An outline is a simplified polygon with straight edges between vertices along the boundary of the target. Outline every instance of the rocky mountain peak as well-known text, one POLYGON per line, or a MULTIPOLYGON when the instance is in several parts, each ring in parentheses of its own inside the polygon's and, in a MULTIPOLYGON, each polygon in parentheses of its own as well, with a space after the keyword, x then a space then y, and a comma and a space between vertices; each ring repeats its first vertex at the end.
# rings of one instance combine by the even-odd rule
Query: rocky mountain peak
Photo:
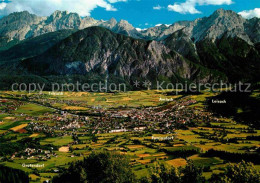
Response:
POLYGON ((134 25, 131 25, 128 21, 124 20, 120 20, 120 21, 117 25, 118 28, 124 28, 126 30, 131 30, 136 29, 132 26, 134 25))
POLYGON ((18 25, 19 21, 21 23, 26 23, 24 22, 31 23, 29 22, 34 21, 41 20, 42 18, 35 16, 37 15, 31 14, 27 11, 21 11, 23 12, 18 12, 12 13, 9 15, 0 19, 1 22, 5 22, 5 24, 0 24, 1 27, 11 23, 16 22, 18 25))
POLYGON ((102 27, 109 28, 107 29, 112 29, 116 26, 117 22, 116 19, 112 18, 111 19, 107 21, 101 20, 98 25, 102 27))
POLYGON ((242 16, 231 10, 217 9, 219 10, 216 10, 210 17, 209 15, 209 19, 218 19, 223 18, 227 20, 231 20, 232 18, 237 19, 243 20, 243 21, 245 20, 242 16))
POLYGON ((68 11, 63 11, 57 10, 50 16, 59 18, 65 15, 69 14, 68 11))
POLYGON ((236 14, 236 13, 230 10, 225 10, 222 8, 221 8, 217 10, 211 15, 216 16, 224 16, 232 14, 236 14))
POLYGON ((123 20, 119 20, 121 21, 117 23, 111 30, 116 33, 122 34, 135 38, 141 38, 143 35, 138 32, 133 25, 128 22, 129 21, 123 20))
POLYGON ((115 24, 117 24, 117 20, 115 18, 111 18, 108 22, 111 24, 117 25, 115 24))
POLYGON ((39 17, 33 14, 31 14, 27 11, 22 11, 24 12, 19 12, 13 13, 8 16, 4 17, 1 19, 0 20, 0 37, 8 37, 9 42, 10 41, 15 39, 20 40, 24 39, 27 33, 32 25, 40 23, 43 19, 44 21, 44 17, 39 17))
POLYGON ((51 22, 52 21, 57 21, 63 19, 63 20, 66 19, 70 18, 71 19, 80 19, 80 16, 76 13, 70 13, 67 11, 60 11, 58 10, 56 11, 48 17, 47 21, 51 22))
POLYGON ((110 29, 116 26, 118 22, 117 21, 115 18, 111 18, 110 20, 106 21, 106 23, 108 26, 109 28, 110 26, 110 29))
POLYGON ((82 17, 81 22, 79 28, 80 29, 84 29, 84 28, 92 26, 98 24, 100 21, 94 19, 94 18, 88 16, 83 18, 82 17))
POLYGON ((15 16, 19 17, 24 16, 30 16, 31 14, 27 11, 23 11, 19 12, 15 12, 10 14, 10 16, 15 16))
POLYGON ((211 16, 203 18, 197 21, 193 29, 193 38, 195 38, 195 41, 200 41, 204 39, 209 39, 213 41, 221 37, 225 34, 227 34, 227 36, 236 37, 234 36, 239 37, 245 40, 249 43, 251 43, 250 38, 245 33, 245 29, 244 24, 245 24, 247 20, 233 11, 229 10, 219 9, 214 12, 211 16))

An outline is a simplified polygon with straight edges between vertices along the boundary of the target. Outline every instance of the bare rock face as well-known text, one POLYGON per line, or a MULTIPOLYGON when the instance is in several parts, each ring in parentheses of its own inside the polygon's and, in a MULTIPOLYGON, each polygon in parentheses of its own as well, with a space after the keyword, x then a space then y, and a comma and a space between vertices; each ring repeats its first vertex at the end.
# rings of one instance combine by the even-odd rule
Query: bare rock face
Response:
POLYGON ((53 32, 60 30, 69 29, 79 29, 81 23, 81 19, 78 14, 74 13, 69 13, 66 11, 63 12, 59 11, 55 11, 52 15, 48 17, 44 20, 39 23, 32 26, 30 31, 28 32, 27 37, 35 37, 46 33, 53 32))
POLYGON ((80 24, 79 29, 83 29, 94 25, 97 25, 103 22, 101 21, 95 20, 94 18, 90 17, 85 17, 81 19, 81 23, 80 24))
POLYGON ((161 27, 147 29, 141 33, 146 36, 150 36, 154 39, 159 40, 165 39, 168 36, 176 32, 177 31, 182 30, 190 39, 194 39, 195 43, 207 39, 211 40, 214 42, 218 39, 225 35, 232 37, 238 37, 244 40, 251 45, 260 41, 260 18, 254 18, 250 20, 246 20, 240 15, 230 10, 218 9, 220 10, 215 11, 211 16, 203 18, 197 19, 194 21, 187 21, 177 22, 170 26, 166 28, 161 26, 161 27))
POLYGON ((164 25, 157 26, 150 28, 149 28, 145 30, 140 31, 142 35, 146 38, 151 39, 157 38, 159 34, 160 35, 166 28, 167 30, 167 26, 163 24, 164 25))
POLYGON ((185 30, 191 32, 191 28, 193 27, 194 23, 195 22, 189 21, 179 21, 181 22, 177 22, 169 27, 160 34, 158 39, 161 40, 167 37, 173 33, 180 30, 185 29, 187 29, 185 30))
POLYGON ((225 34, 227 34, 227 36, 234 37, 239 37, 244 40, 251 44, 252 43, 248 35, 246 34, 244 24, 248 21, 241 16, 230 10, 226 11, 222 9, 218 9, 220 10, 215 11, 210 17, 204 18, 197 22, 198 23, 194 26, 193 31, 192 37, 194 37, 196 41, 200 41, 205 39, 209 39, 215 41, 215 40, 220 38, 225 34))
POLYGON ((253 43, 259 43, 260 41, 260 19, 258 18, 254 18, 250 19, 250 20, 246 22, 245 27, 246 32, 249 36, 253 43))
POLYGON ((130 23, 125 20, 122 20, 119 22, 111 29, 113 32, 122 34, 133 37, 134 38, 140 38, 142 36, 130 23))
POLYGON ((97 23, 99 26, 107 28, 111 30, 112 29, 117 25, 117 23, 116 19, 112 18, 110 20, 106 21, 102 21, 99 23, 97 23))
POLYGON ((115 25, 113 29, 117 31, 130 31, 135 30, 135 28, 125 20, 121 20, 118 24, 115 25))
POLYGON ((14 13, 13 13, 6 17, 4 17, 1 19, 0 20, 0 37, 8 37, 9 42, 10 41, 14 39, 21 40, 25 39, 27 37, 27 33, 30 31, 32 26, 36 24, 39 24, 43 19, 44 21, 44 17, 39 17, 35 15, 33 15, 25 11, 24 12, 14 13))
POLYGON ((120 33, 137 38, 141 36, 136 29, 130 24, 126 21, 122 19, 119 23, 113 18, 107 21, 100 20, 96 20, 90 17, 86 17, 82 18, 76 13, 70 13, 66 11, 56 11, 48 17, 40 17, 33 15, 26 11, 23 12, 10 14, 10 15, 0 19, 0 37, 8 37, 8 41, 15 39, 19 40, 23 40, 29 38, 34 37, 48 33, 66 29, 73 29, 78 30, 93 26, 100 26, 112 30, 117 33, 120 33))

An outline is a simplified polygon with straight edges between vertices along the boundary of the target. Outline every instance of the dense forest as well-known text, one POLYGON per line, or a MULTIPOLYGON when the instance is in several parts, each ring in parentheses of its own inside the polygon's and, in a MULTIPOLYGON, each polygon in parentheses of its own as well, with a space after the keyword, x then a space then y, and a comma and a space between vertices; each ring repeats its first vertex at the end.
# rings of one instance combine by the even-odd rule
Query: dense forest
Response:
POLYGON ((28 174, 27 174, 24 172, 20 170, 15 169, 8 167, 7 167, 0 165, 0 183, 29 183, 29 178, 28 174))

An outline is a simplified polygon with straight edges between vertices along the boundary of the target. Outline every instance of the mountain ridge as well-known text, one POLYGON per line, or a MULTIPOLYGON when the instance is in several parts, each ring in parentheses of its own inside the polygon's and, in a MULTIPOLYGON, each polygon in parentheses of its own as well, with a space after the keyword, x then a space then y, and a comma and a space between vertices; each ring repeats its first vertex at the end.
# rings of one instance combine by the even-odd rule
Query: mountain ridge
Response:
MULTIPOLYGON (((38 75, 64 75, 68 74, 73 75, 84 75, 91 72, 103 75, 110 74, 116 77, 125 79, 130 82, 137 78, 142 79, 149 79, 155 81, 155 78, 164 77, 172 78, 179 77, 185 79, 197 78, 201 74, 198 67, 194 64, 191 63, 176 52, 169 49, 161 43, 156 41, 147 41, 124 36, 124 35, 113 33, 113 32, 101 27, 91 27, 79 31, 73 34, 50 49, 42 55, 26 60, 22 62, 22 66, 28 69, 28 71, 38 75)), ((200 80, 206 82, 210 80, 210 73, 200 80)))
MULTIPOLYGON (((13 18, 11 22, 5 21, 9 18, 0 21, 11 25, 8 30, 13 27, 22 27, 31 32, 25 34, 22 30, 23 35, 32 35, 23 41, 15 40, 8 43, 17 45, 0 52, 0 67, 5 77, 10 77, 10 73, 14 75, 31 75, 43 78, 54 76, 65 82, 64 77, 69 80, 76 75, 83 77, 96 76, 101 79, 108 78, 118 81, 124 81, 131 83, 137 80, 180 82, 213 83, 221 80, 233 83, 240 81, 249 81, 256 82, 260 81, 259 75, 260 69, 260 43, 258 42, 260 34, 258 27, 260 26, 259 19, 255 18, 247 20, 234 12, 220 9, 208 17, 201 18, 194 21, 181 21, 169 26, 161 25, 142 31, 138 31, 125 20, 118 21, 113 18, 107 21, 99 21, 89 17, 82 18, 74 13, 57 11, 50 16, 38 19, 25 12, 25 17, 29 16, 30 23, 23 21, 21 25, 17 25, 17 19, 13 18), (59 31, 71 30, 76 27, 75 33, 61 34, 55 29, 62 29, 59 31), (42 22, 40 27, 32 22, 42 22), (28 54, 23 52, 25 44, 28 54), (32 25, 33 29, 28 29, 28 25, 32 25), (46 42, 51 36, 53 40, 46 42), (36 33, 41 35, 33 37, 36 33)), ((6 28, 0 27, 1 32, 6 28)))
POLYGON ((101 20, 96 20, 91 17, 81 17, 76 13, 70 13, 66 11, 56 11, 48 17, 39 17, 30 13, 25 11, 11 14, 0 19, 0 37, 8 37, 8 41, 11 41, 15 39, 21 40, 41 35, 50 32, 54 32, 63 29, 74 29, 79 30, 93 26, 99 26, 107 28, 116 33, 120 33, 135 38, 151 40, 162 40, 171 34, 181 29, 185 29, 190 38, 194 38, 196 42, 206 38, 212 39, 213 41, 222 36, 226 31, 230 32, 230 36, 237 35, 251 45, 260 41, 260 18, 254 18, 249 20, 245 19, 240 15, 231 10, 218 9, 213 14, 208 17, 199 18, 193 21, 179 21, 168 26, 162 25, 149 28, 146 30, 139 31, 128 22, 125 19, 118 22, 113 18, 107 21, 101 20), (17 23, 20 19, 22 23, 17 23), (20 31, 16 31, 19 27, 20 31))

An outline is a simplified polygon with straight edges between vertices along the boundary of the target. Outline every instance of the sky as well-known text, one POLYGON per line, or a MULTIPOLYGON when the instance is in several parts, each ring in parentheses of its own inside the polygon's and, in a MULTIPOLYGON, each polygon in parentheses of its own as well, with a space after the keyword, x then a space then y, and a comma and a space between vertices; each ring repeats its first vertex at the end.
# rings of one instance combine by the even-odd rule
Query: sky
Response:
POLYGON ((144 29, 145 28, 152 27, 159 24, 172 24, 177 21, 184 20, 192 20, 203 17, 208 16, 218 9, 221 8, 228 10, 232 10, 240 14, 245 18, 260 17, 260 0, 0 0, 0 17, 7 15, 13 12, 23 11, 26 10, 40 16, 48 16, 56 10, 75 12, 79 14, 83 17, 86 16, 90 16, 96 19, 101 20, 99 19, 107 20, 113 17, 118 20, 124 19, 138 28, 144 29))

